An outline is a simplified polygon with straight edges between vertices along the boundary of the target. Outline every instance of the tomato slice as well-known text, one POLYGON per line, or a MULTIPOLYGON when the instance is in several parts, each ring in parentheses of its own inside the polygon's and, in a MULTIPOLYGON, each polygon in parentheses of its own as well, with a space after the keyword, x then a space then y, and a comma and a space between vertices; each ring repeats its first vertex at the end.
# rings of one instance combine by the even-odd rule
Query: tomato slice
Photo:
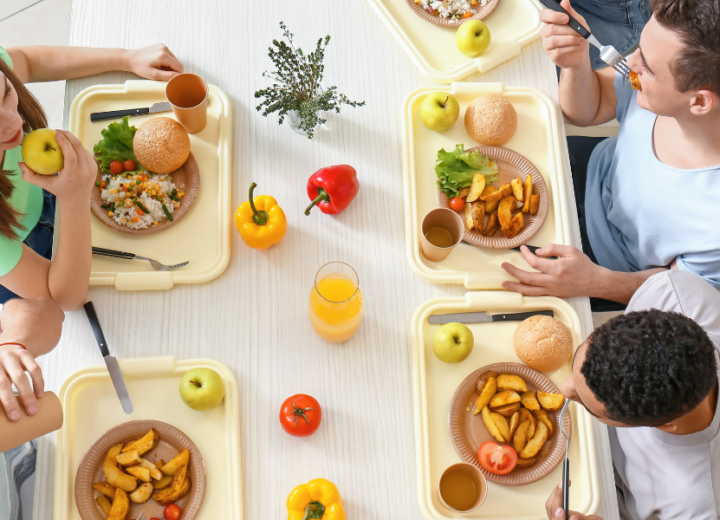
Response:
POLYGON ((480 446, 478 456, 480 464, 488 471, 495 474, 502 475, 506 474, 512 471, 516 467, 518 457, 516 451, 511 446, 501 446, 496 443, 491 441, 487 441, 480 446))

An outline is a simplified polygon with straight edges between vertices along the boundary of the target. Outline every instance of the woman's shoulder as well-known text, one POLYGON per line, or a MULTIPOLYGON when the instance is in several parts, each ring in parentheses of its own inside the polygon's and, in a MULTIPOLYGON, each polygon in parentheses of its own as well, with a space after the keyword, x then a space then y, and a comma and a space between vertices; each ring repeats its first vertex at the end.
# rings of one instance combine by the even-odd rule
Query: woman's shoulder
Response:
POLYGON ((1 45, 0 47, 0 59, 1 59, 11 68, 13 67, 12 60, 9 54, 1 45))

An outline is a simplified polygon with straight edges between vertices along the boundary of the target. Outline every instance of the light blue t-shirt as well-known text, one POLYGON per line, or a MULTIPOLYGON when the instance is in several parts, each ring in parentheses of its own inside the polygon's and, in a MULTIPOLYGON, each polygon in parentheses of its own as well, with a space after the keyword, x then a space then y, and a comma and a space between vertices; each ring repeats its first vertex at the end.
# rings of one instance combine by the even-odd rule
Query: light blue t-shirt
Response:
POLYGON ((637 106, 637 92, 632 89, 628 81, 618 74, 614 83, 617 100, 616 116, 620 126, 619 135, 601 142, 593 151, 588 165, 585 204, 588 237, 594 254, 599 264, 614 271, 633 272, 670 264, 676 258, 680 269, 692 272, 702 277, 716 288, 720 290, 720 234, 715 213, 720 197, 720 165, 696 169, 679 169, 663 164, 654 153, 653 134, 656 115, 637 106))

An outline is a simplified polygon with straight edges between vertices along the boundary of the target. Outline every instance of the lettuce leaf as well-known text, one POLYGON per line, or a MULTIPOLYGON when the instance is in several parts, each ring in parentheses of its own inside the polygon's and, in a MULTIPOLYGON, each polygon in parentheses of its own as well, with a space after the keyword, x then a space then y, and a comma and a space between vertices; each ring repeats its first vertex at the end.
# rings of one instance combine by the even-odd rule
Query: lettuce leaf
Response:
POLYGON ((499 182, 497 163, 484 156, 477 150, 471 152, 465 151, 463 144, 458 144, 453 152, 446 152, 443 148, 438 152, 435 170, 436 171, 438 187, 450 197, 457 197, 461 188, 470 187, 474 173, 484 174, 487 186, 499 182))
POLYGON ((137 129, 133 126, 130 126, 128 122, 129 117, 127 116, 120 122, 113 122, 100 132, 104 138, 94 146, 93 152, 100 163, 100 167, 103 172, 109 171, 109 164, 115 160, 124 161, 130 159, 138 163, 133 151, 133 138, 137 129))

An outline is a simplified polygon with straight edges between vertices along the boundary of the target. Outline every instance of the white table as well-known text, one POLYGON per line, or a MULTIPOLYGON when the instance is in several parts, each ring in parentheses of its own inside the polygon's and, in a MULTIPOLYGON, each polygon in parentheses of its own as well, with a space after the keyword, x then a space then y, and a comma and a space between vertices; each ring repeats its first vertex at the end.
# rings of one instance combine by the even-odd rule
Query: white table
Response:
MULTIPOLYGON (((435 286, 414 276, 405 261, 399 116, 402 99, 412 89, 427 83, 364 1, 321 0, 272 3, 231 0, 73 0, 70 45, 138 47, 161 41, 168 45, 187 67, 227 92, 234 105, 234 206, 244 200, 251 181, 259 183, 258 192, 275 195, 289 217, 289 232, 281 244, 265 252, 253 251, 235 235, 231 265, 219 279, 204 285, 178 286, 167 292, 125 293, 107 287, 92 288, 89 294, 100 314, 111 351, 118 357, 174 355, 180 358, 212 357, 232 367, 241 390, 245 517, 284 518, 286 494, 296 485, 320 476, 333 480, 344 495, 349 518, 418 518, 409 346, 409 323, 415 308, 430 297, 464 294, 462 286, 435 286), (367 107, 344 110, 310 141, 256 113, 253 92, 269 84, 260 74, 271 64, 265 52, 272 39, 281 37, 278 21, 283 20, 296 35, 296 43, 308 51, 320 36, 333 36, 326 57, 326 85, 335 85, 352 99, 365 99, 367 107), (326 345, 314 335, 307 318, 306 303, 316 269, 330 260, 344 260, 358 270, 365 303, 365 318, 355 338, 343 346, 326 345), (358 170, 362 190, 351 207, 340 216, 301 215, 308 201, 305 186, 308 176, 322 166, 348 162, 358 170), (282 433, 276 417, 283 398, 302 391, 318 397, 326 412, 319 433, 302 441, 282 433)), ((49 389, 56 390, 71 371, 102 362, 82 311, 68 314, 61 344, 41 362, 49 389)), ((520 56, 482 76, 467 79, 538 88, 557 100, 557 82, 554 69, 538 42, 524 48, 520 56)), ((41 440, 36 484, 34 519, 52 518, 54 448, 51 436, 41 440)), ((595 430, 602 494, 600 513, 607 519, 618 518, 606 432, 600 425, 595 430)), ((68 82, 65 109, 80 90, 93 83, 124 82, 128 75, 113 74, 68 82)), ((587 334, 593 328, 587 298, 573 301, 587 334)), ((580 238, 574 221, 576 244, 580 238)))

